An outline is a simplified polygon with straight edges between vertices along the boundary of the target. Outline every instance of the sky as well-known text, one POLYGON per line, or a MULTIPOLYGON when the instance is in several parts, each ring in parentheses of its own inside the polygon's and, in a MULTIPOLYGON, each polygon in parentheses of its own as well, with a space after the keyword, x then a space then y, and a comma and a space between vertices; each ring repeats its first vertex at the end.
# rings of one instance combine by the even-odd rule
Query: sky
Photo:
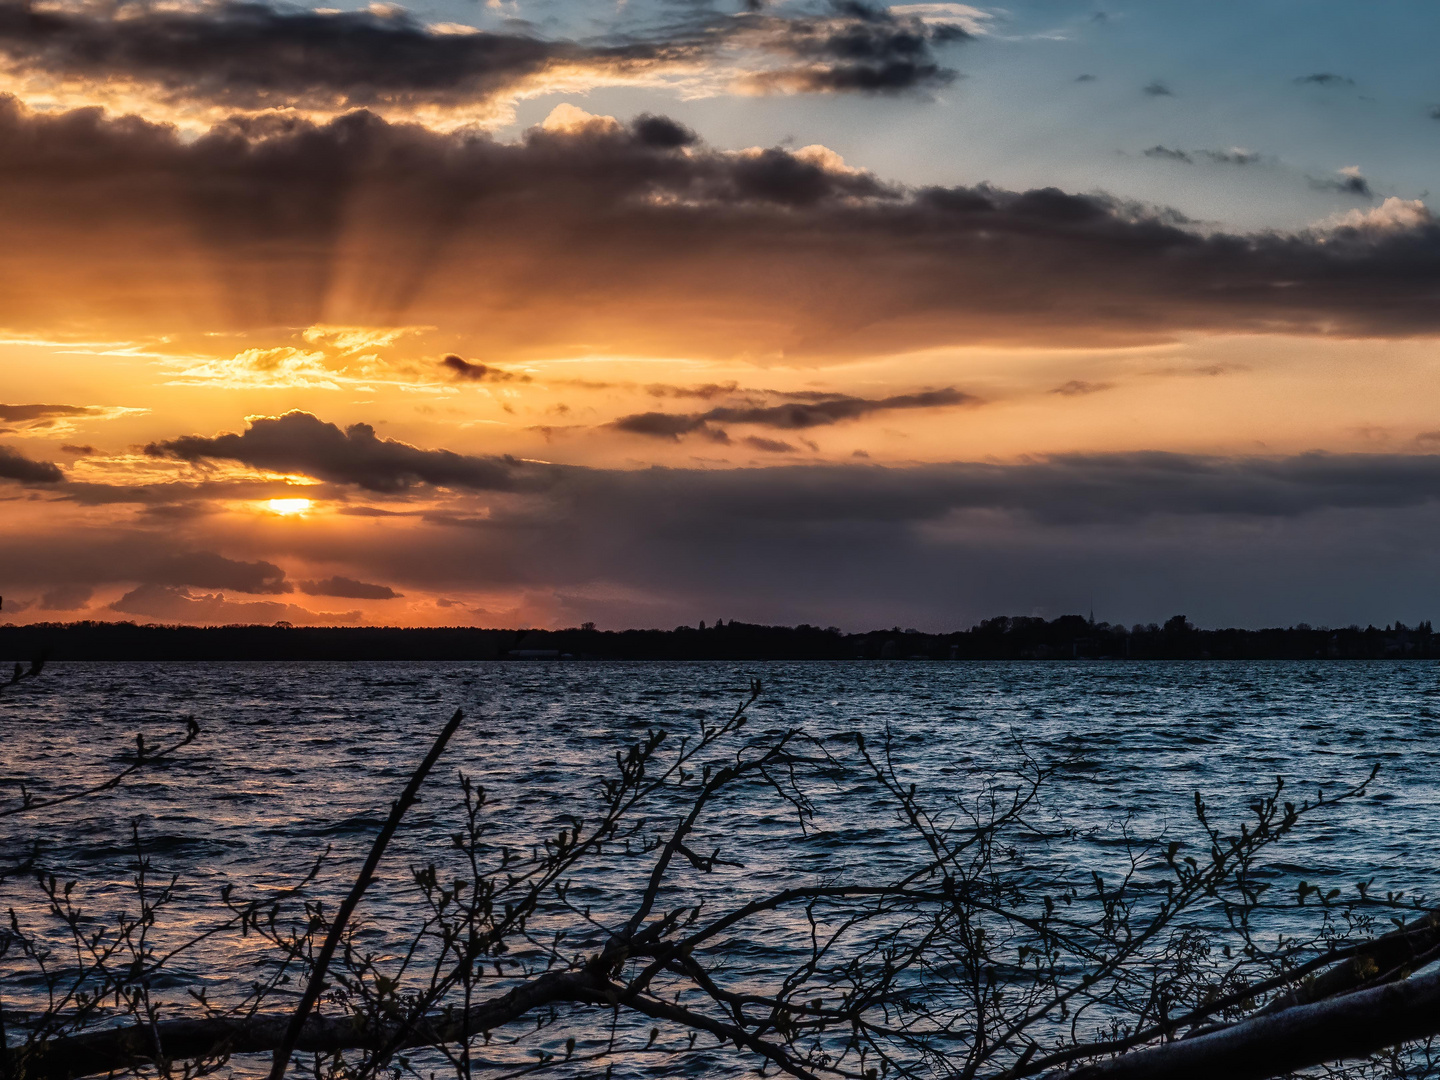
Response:
POLYGON ((1430 3, 1021 1, 1004 6, 847 0, 452 0, 314 8, 245 0, 0 0, 0 621, 96 620, 210 624, 677 627, 705 620, 952 630, 995 615, 1087 614, 1128 625, 1184 614, 1200 626, 1414 622, 1440 615, 1440 224, 1432 211, 1440 154, 1439 9, 1430 3))

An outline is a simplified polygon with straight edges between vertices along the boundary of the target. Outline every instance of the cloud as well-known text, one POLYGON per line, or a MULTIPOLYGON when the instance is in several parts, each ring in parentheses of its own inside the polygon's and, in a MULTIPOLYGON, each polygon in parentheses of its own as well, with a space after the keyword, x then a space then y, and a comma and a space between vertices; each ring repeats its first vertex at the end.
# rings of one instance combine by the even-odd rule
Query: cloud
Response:
POLYGON ((285 580, 285 573, 280 567, 263 560, 251 562, 233 560, 212 552, 194 552, 174 556, 153 565, 142 575, 148 582, 170 586, 192 586, 255 594, 283 594, 295 591, 293 584, 285 580))
POLYGON ((1223 150, 1210 150, 1188 151, 1159 145, 1155 145, 1143 151, 1144 156, 1188 164, 1192 164, 1198 157, 1215 164, 1238 165, 1250 165, 1261 161, 1261 155, 1240 147, 1234 147, 1223 150))
POLYGON ((1347 166, 1337 171, 1334 177, 1309 178, 1311 187, 1317 190, 1328 191, 1368 198, 1373 197, 1373 192, 1368 182, 1357 166, 1347 166))
POLYGON ((198 100, 232 108, 259 109, 293 107, 340 111, 352 107, 441 105, 478 101, 509 91, 557 66, 577 68, 594 76, 631 74, 654 64, 681 59, 662 42, 588 46, 512 33, 454 33, 427 26, 399 7, 376 5, 357 11, 283 9, 245 0, 226 0, 188 7, 136 3, 120 9, 42 5, 24 0, 0 3, 0 51, 19 72, 103 83, 140 84, 162 100, 198 100))
POLYGON ((355 599, 385 600, 398 598, 402 595, 387 586, 368 583, 341 576, 334 576, 327 579, 316 581, 302 581, 299 586, 300 591, 308 595, 355 599))
POLYGON ((1232 147, 1225 150, 1210 150, 1200 151, 1201 155, 1214 163, 1236 165, 1250 165, 1261 161, 1261 154, 1238 147, 1232 147))
POLYGON ((759 451, 770 453, 794 453, 798 449, 793 445, 783 441, 756 436, 748 436, 742 440, 743 444, 759 451))
POLYGON ((677 398, 696 398, 702 400, 710 400, 735 393, 739 388, 738 383, 730 382, 722 384, 713 383, 694 386, 676 386, 665 384, 650 384, 643 389, 653 397, 662 398, 666 397, 677 398))
POLYGON ((327 310, 353 324, 443 325, 480 354, 523 358, 605 354, 827 360, 965 342, 1105 345, 1167 340, 1184 333, 1272 333, 1399 337, 1440 333, 1440 230, 1432 223, 1388 231, 1328 226, 1294 232, 1233 233, 1197 227, 1176 213, 1094 194, 889 184, 817 150, 666 148, 619 122, 531 130, 512 144, 471 132, 446 135, 357 113, 323 125, 282 117, 226 124, 195 140, 133 118, 112 121, 92 112, 34 115, 0 100, 0 199, 16 210, 0 219, 0 323, 17 327, 81 320, 138 332, 311 325, 327 310))
POLYGON ((84 419, 112 419, 129 414, 143 412, 147 410, 125 407, 79 406, 59 404, 0 404, 0 423, 16 424, 16 432, 30 432, 47 435, 62 435, 74 430, 77 421, 84 419))
POLYGON ((557 89, 576 91, 597 86, 678 82, 715 92, 738 80, 753 88, 811 92, 888 92, 942 85, 954 76, 935 59, 935 47, 971 37, 988 16, 964 5, 927 4, 900 11, 849 0, 836 0, 828 14, 790 18, 754 11, 727 17, 699 12, 600 40, 545 39, 526 28, 499 32, 453 23, 427 24, 397 5, 372 4, 360 10, 285 8, 254 0, 214 0, 197 6, 142 2, 118 6, 45 4, 30 0, 0 0, 0 54, 7 62, 11 84, 86 104, 148 102, 147 116, 163 105, 182 117, 241 111, 291 110, 327 116, 362 107, 399 118, 420 114, 454 123, 498 119, 515 98, 557 89))
POLYGON ((41 610, 58 611, 72 611, 86 609, 95 592, 91 586, 80 584, 60 585, 44 593, 38 606, 41 610))
POLYGON ((418 483, 475 490, 513 491, 545 482, 544 470, 510 458, 465 456, 446 450, 423 450, 399 441, 379 438, 369 424, 354 424, 343 430, 308 413, 296 411, 277 417, 254 417, 242 434, 227 433, 213 437, 189 436, 148 444, 146 455, 191 461, 234 460, 254 467, 289 473, 301 473, 323 480, 356 485, 377 492, 400 492, 418 483))
POLYGON ((933 47, 970 39, 979 24, 976 9, 961 10, 962 5, 931 4, 890 7, 873 6, 856 0, 832 0, 830 16, 782 20, 756 16, 753 34, 767 52, 791 56, 802 64, 756 72, 749 79, 756 87, 794 92, 849 92, 894 93, 943 87, 954 80, 955 72, 938 64, 933 47))
POLYGON ((1354 209, 1334 216, 1328 222, 1332 227, 1362 230, 1409 230, 1434 226, 1435 222, 1433 215, 1422 200, 1404 200, 1392 196, 1385 199, 1380 206, 1367 210, 1354 209))
POLYGON ((484 364, 469 362, 458 356, 452 354, 444 357, 440 362, 440 366, 450 372, 457 380, 474 381, 507 381, 511 380, 530 381, 529 375, 518 374, 484 364))
POLYGON ((1321 72, 1298 77, 1293 80, 1296 85, 1345 86, 1354 87, 1355 81, 1351 78, 1328 72, 1321 72))
POLYGON ((196 594, 185 588, 144 583, 107 606, 109 610, 120 614, 144 616, 168 622, 191 624, 268 624, 282 621, 296 623, 328 625, 359 622, 362 618, 360 611, 340 612, 313 612, 297 605, 268 601, 231 601, 222 594, 196 594))
POLYGON ((1174 96, 1173 90, 1165 83, 1156 79, 1142 88, 1142 90, 1146 95, 1154 97, 1170 96, 1174 96))
MULTIPOLYGON (((724 469, 567 469, 555 483, 520 500, 495 501, 464 490, 428 492, 423 514, 345 518, 345 529, 300 529, 287 534, 287 559, 336 567, 335 577, 418 596, 507 611, 532 596, 520 617, 544 625, 573 625, 587 618, 675 625, 691 604, 731 617, 862 625, 956 625, 1000 611, 1087 603, 1092 584, 1097 590, 1097 612, 1149 620, 1183 596, 1204 598, 1207 621, 1316 618, 1368 618, 1371 607, 1406 600, 1420 612, 1440 599, 1428 567, 1440 518, 1440 454, 1367 454, 1231 457, 1162 453, 1126 453, 882 467, 865 462, 724 469), (628 597, 555 608, 558 596, 628 597)), ((143 576, 170 558, 223 544, 232 563, 262 562, 246 545, 264 542, 227 521, 202 519, 175 529, 107 519, 104 528, 79 528, 49 512, 0 534, 0 592, 29 597, 64 584, 124 580, 129 594, 97 615, 188 622, 337 622, 355 613, 313 613, 274 597, 242 597, 235 590, 156 582, 143 576)))
POLYGON ((72 417, 92 415, 101 411, 92 407, 38 404, 24 405, 10 405, 0 404, 0 422, 15 423, 25 423, 37 420, 61 417, 72 417))
POLYGON ((750 424, 786 430, 798 430, 830 425, 838 422, 856 419, 878 412, 978 404, 977 398, 952 388, 876 399, 867 399, 844 395, 815 394, 813 400, 789 402, 777 405, 720 406, 702 413, 676 414, 649 412, 622 417, 612 422, 610 426, 630 433, 673 439, 695 431, 713 432, 709 425, 720 423, 750 424))
POLYGON ((697 414, 674 414, 649 411, 622 417, 612 422, 610 426, 628 433, 661 438, 675 439, 706 427, 703 417, 697 414))
POLYGON ((1087 395, 1112 389, 1114 384, 1102 382, 1092 382, 1076 379, 1067 382, 1051 390, 1049 393, 1069 397, 1087 395))
POLYGON ((984 36, 990 33, 996 17, 995 13, 969 5, 950 2, 929 2, 891 5, 887 9, 893 17, 917 17, 930 24, 958 27, 970 36, 984 36))
POLYGON ((1404 508, 1440 502, 1440 455, 1305 454, 1274 458, 1237 458, 1158 452, 1055 456, 1008 464, 958 463, 919 466, 815 465, 709 471, 652 469, 635 472, 595 472, 563 492, 591 512, 647 515, 651 522, 689 520, 698 525, 720 515, 756 524, 788 522, 796 526, 865 521, 901 523, 939 520, 961 510, 999 511, 1043 523, 1117 523, 1167 515, 1216 515, 1287 518, 1333 509, 1404 508))
POLYGON ((327 363, 325 353, 283 346, 271 348, 253 348, 244 350, 230 358, 212 360, 186 366, 173 381, 182 384, 202 383, 221 388, 248 388, 258 386, 278 388, 340 389, 337 374, 327 363))
POLYGON ((64 478, 63 473, 54 463, 32 460, 4 446, 0 446, 0 479, 7 479, 29 484, 53 484, 61 482, 64 478))

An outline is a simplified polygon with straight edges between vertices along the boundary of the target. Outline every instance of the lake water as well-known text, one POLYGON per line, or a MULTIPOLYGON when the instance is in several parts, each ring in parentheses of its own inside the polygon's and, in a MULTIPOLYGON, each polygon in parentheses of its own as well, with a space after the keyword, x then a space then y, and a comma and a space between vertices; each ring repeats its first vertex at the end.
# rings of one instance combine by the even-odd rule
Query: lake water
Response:
MULTIPOLYGON (((493 792, 495 819, 516 844, 552 833, 567 813, 582 813, 613 752, 658 727, 677 736, 731 711, 755 676, 766 686, 747 729, 752 736, 797 727, 832 747, 856 729, 875 741, 889 728, 902 773, 936 795, 969 791, 1024 750, 1041 761, 1064 761, 1047 804, 1079 836, 1034 856, 1038 872, 1057 879, 1114 866, 1122 823, 1141 839, 1193 836, 1192 792, 1203 790, 1219 818, 1230 817, 1281 773, 1298 797, 1382 769, 1369 797, 1337 807, 1286 849, 1275 872, 1282 891, 1294 878, 1352 890, 1355 880, 1375 878, 1375 888, 1440 894, 1440 666, 1425 662, 1127 663, 849 663, 57 664, 34 682, 0 696, 0 795, 64 793, 116 770, 140 730, 153 745, 183 730, 178 717, 194 715, 203 735, 170 766, 145 773, 119 790, 56 811, 0 819, 0 843, 8 851, 39 837, 44 866, 77 886, 97 913, 126 903, 133 822, 156 868, 180 876, 180 896, 161 933, 179 934, 214 914, 219 887, 228 882, 249 893, 290 883, 330 844, 334 853, 319 891, 332 896, 342 891, 411 770, 449 714, 461 707, 468 714, 361 909, 375 934, 398 941, 414 915, 406 900, 406 867, 442 856, 456 820, 456 768, 473 775, 493 792)), ((796 849, 786 808, 747 794, 717 809, 712 830, 743 869, 725 868, 695 886, 715 904, 803 879, 883 872, 916 856, 871 786, 839 779, 814 795, 832 843, 796 849)), ((243 948, 219 943, 175 967, 171 989, 208 985, 219 997, 249 977, 243 948)), ((607 863, 583 884, 601 906, 633 884, 633 869, 607 863)), ((0 902, 26 907, 25 883, 11 882, 0 902)), ((11 971, 7 1005, 28 992, 11 971)))

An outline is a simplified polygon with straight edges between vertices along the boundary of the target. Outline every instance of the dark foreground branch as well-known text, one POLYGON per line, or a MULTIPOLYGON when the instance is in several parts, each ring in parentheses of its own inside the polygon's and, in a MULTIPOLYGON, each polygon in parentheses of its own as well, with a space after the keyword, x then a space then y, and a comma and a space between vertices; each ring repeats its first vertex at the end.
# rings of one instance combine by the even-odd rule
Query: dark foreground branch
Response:
MULTIPOLYGON (((1362 1058, 1383 1049, 1440 1032, 1440 970, 1396 983, 1252 1019, 1215 1033, 1137 1051, 1077 1070, 1047 1074, 1044 1080, 1263 1080, 1323 1063, 1362 1058)), ((282 1014, 239 1019, 163 1020, 152 1029, 139 1025, 92 1031, 48 1041, 25 1050, 14 1074, 24 1080, 71 1080, 151 1063, 156 1035, 172 1061, 213 1058, 231 1054, 270 1053, 282 1044, 290 1018, 282 1014)), ((305 1053, 331 1054, 343 1050, 404 1049, 450 1043, 470 1034, 498 1029, 536 1010, 559 1005, 610 1005, 625 999, 625 988, 590 970, 544 974, 492 1001, 475 1006, 466 1013, 450 1012, 431 1016, 397 1039, 398 1025, 371 1026, 358 1017, 311 1016, 303 1026, 293 1049, 305 1053)), ((627 1002, 644 1014, 701 1027, 726 1039, 748 1033, 655 1000, 627 1002)))
POLYGON ((1213 1080, 1263 1080, 1321 1064, 1363 1058, 1378 1051, 1440 1032, 1440 970, 1391 984, 1255 1018, 1210 1034, 1136 1051, 1077 1070, 1049 1074, 1041 1080, 1213 1080))
MULTIPOLYGON (((69 1080, 153 1064, 155 1044, 163 1046, 169 1061, 195 1060, 237 1054, 272 1053, 285 1044, 291 1014, 261 1015, 244 1018, 179 1019, 84 1032, 35 1044, 16 1053, 15 1080, 69 1080)), ((331 1054, 345 1050, 403 1049, 453 1043, 464 1035, 500 1028, 537 1009, 566 1004, 610 1004, 624 991, 594 972, 578 971, 542 975, 497 998, 473 1007, 467 1013, 449 1012, 433 1015, 402 1033, 400 1024, 376 1025, 357 1015, 334 1017, 311 1014, 300 1028, 292 1049, 301 1053, 331 1054)))
POLYGON ((463 719, 463 711, 457 710, 443 729, 395 802, 350 891, 341 904, 316 960, 309 980, 283 1039, 275 1046, 270 1080, 281 1080, 310 1012, 324 988, 327 971, 349 920, 372 881, 381 858, 407 810, 417 801, 420 788, 463 719))

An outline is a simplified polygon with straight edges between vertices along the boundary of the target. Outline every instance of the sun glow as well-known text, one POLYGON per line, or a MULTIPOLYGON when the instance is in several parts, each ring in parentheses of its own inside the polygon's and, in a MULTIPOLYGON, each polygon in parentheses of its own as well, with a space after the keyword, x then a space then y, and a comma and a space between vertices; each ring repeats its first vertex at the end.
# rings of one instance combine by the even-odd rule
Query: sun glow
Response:
POLYGON ((269 511, 282 516, 291 516, 304 514, 312 508, 313 504, 312 500, 303 498, 279 498, 270 500, 265 504, 269 511))

